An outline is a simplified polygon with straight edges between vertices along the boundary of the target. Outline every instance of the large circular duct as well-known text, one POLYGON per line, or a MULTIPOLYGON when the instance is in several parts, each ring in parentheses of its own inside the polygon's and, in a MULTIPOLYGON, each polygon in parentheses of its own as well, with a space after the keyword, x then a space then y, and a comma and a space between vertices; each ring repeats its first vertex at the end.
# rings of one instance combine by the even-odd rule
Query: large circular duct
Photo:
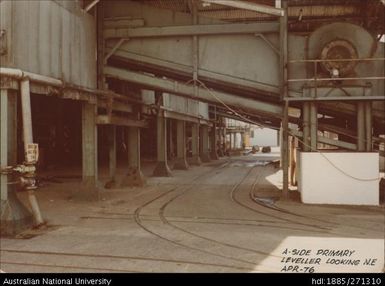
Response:
POLYGON ((344 75, 348 74, 353 71, 358 61, 335 61, 341 59, 358 59, 358 54, 356 48, 349 41, 341 39, 337 39, 331 41, 324 46, 322 50, 320 56, 321 61, 322 59, 321 65, 323 69, 331 74, 336 71, 338 72, 338 75, 344 75))
MULTIPOLYGON (((307 51, 307 59, 321 59, 325 60, 330 59, 347 59, 368 58, 372 57, 377 47, 377 42, 373 36, 365 29, 357 25, 349 23, 331 23, 323 26, 314 31, 308 38, 307 51)), ((334 68, 339 71, 339 75, 345 75, 353 72, 359 62, 355 61, 340 62, 326 61, 321 64, 321 68, 328 73, 332 73, 334 68)))

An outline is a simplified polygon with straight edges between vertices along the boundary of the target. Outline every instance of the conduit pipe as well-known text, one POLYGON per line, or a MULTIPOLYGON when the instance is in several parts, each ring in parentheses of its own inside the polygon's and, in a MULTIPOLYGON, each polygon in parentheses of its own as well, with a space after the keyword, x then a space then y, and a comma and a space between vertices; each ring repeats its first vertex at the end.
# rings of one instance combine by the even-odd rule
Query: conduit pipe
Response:
MULTIPOLYGON (((23 78, 20 83, 21 95, 21 106, 22 112, 23 130, 24 148, 26 164, 30 163, 32 162, 28 162, 28 158, 27 154, 28 150, 28 144, 33 144, 32 116, 31 110, 30 87, 30 83, 28 78, 23 78)), ((27 192, 33 215, 35 219, 35 222, 37 226, 44 224, 43 218, 42 218, 39 206, 33 190, 28 190, 27 192)))

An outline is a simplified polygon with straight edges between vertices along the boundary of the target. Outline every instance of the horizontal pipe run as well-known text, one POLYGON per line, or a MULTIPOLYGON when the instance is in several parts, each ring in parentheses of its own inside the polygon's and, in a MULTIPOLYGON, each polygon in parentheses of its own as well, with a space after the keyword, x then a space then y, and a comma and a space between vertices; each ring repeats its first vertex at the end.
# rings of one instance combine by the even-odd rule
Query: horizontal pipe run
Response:
POLYGON ((23 71, 19 69, 5 68, 0 68, 0 75, 3 76, 7 76, 12 77, 18 79, 28 78, 31 81, 48 84, 50 85, 62 87, 64 83, 60 80, 53 78, 41 75, 23 71))
POLYGON ((7 68, 0 67, 0 77, 10 77, 15 79, 20 80, 27 78, 32 82, 35 82, 48 85, 57 87, 69 90, 73 89, 99 96, 112 97, 117 99, 121 99, 140 104, 145 104, 141 100, 137 100, 121 95, 109 90, 100 90, 83 87, 73 85, 66 83, 59 79, 28 72, 19 69, 7 68))
POLYGON ((136 38, 172 37, 180 37, 201 36, 218 35, 241 34, 271 33, 276 33, 279 29, 279 24, 272 22, 262 22, 258 23, 244 23, 222 24, 203 24, 195 25, 173 26, 146 27, 130 28, 110 28, 104 29, 104 39, 121 38, 127 38, 131 39, 136 38))
POLYGON ((318 62, 343 62, 362 61, 384 61, 385 59, 385 58, 359 58, 355 59, 322 59, 304 60, 290 60, 289 63, 308 63, 313 62, 311 63, 318 62))
POLYGON ((385 77, 350 77, 346 78, 311 78, 293 79, 289 79, 288 82, 300 82, 325 81, 335 81, 354 80, 381 80, 385 79, 385 77))
POLYGON ((218 5, 222 5, 240 9, 248 10, 265 14, 276 16, 281 16, 281 17, 285 15, 285 10, 281 8, 277 8, 272 6, 266 5, 237 0, 238 1, 232 0, 204 0, 204 2, 218 5))
POLYGON ((285 101, 312 101, 383 101, 385 100, 385 96, 357 96, 351 97, 348 96, 344 97, 326 97, 310 98, 302 97, 298 98, 290 97, 284 98, 285 101))

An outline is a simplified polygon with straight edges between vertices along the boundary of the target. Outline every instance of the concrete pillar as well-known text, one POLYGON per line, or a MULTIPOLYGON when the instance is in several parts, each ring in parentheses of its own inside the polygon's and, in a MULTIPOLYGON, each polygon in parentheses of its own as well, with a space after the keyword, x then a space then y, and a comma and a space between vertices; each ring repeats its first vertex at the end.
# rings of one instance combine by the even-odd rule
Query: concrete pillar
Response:
MULTIPOLYGON (((224 128, 222 127, 220 127, 218 131, 219 133, 219 139, 218 139, 220 143, 219 146, 220 144, 218 151, 218 153, 219 157, 223 157, 225 152, 224 144, 225 142, 225 137, 224 128)), ((221 123, 223 122, 222 120, 221 123)))
POLYGON ((201 125, 200 128, 200 157, 203 163, 204 162, 210 162, 211 160, 209 152, 209 137, 208 126, 206 125, 201 125))
POLYGON ((105 184, 105 188, 112 188, 116 187, 116 126, 111 124, 108 128, 109 136, 108 135, 109 153, 109 181, 105 184))
MULTIPOLYGON (((16 185, 7 183, 16 181, 17 177, 12 175, 0 174, 0 236, 13 236, 33 225, 33 216, 19 200, 16 195, 16 185)), ((17 161, 17 92, 12 90, 0 89, 0 100, 0 167, 12 166, 16 165, 17 161)))
POLYGON ((311 151, 316 151, 317 149, 318 121, 318 113, 317 106, 315 102, 311 102, 310 105, 310 141, 311 151))
POLYGON ((188 165, 186 155, 187 155, 186 144, 186 122, 181 120, 177 120, 176 124, 177 136, 177 157, 176 161, 174 165, 174 169, 182 170, 186 170, 188 169, 188 165))
POLYGON ((357 105, 357 151, 361 151, 361 152, 365 151, 365 103, 363 102, 358 102, 357 105))
MULTIPOLYGON (((97 133, 96 116, 97 108, 95 104, 91 104, 87 102, 83 102, 82 111, 82 170, 83 185, 81 191, 93 192, 97 191, 98 171, 98 165, 97 146, 98 142, 97 137, 97 133)), ((83 196, 83 193, 78 195, 83 196)))
POLYGON ((365 105, 365 122, 366 140, 366 150, 367 152, 371 152, 372 150, 372 103, 370 102, 366 102, 365 105))
POLYGON ((192 165, 201 165, 201 160, 199 154, 199 123, 192 123, 191 127, 192 133, 192 140, 191 144, 192 148, 192 156, 193 157, 189 158, 189 163, 192 165))
POLYGON ((243 147, 246 147, 246 132, 242 132, 241 135, 241 148, 244 149, 246 149, 243 147))
POLYGON ((140 143, 140 128, 136 127, 128 127, 128 170, 126 176, 122 179, 121 187, 141 187, 145 185, 145 178, 141 170, 140 143))
POLYGON ((162 177, 167 177, 171 176, 171 172, 167 162, 167 127, 166 129, 167 124, 167 120, 162 114, 158 114, 157 121, 157 164, 153 172, 153 176, 162 177))
POLYGON ((219 159, 218 155, 217 138, 217 132, 216 123, 214 123, 212 129, 211 127, 210 138, 210 158, 213 160, 217 160, 219 159))
POLYGON ((174 120, 170 119, 168 120, 166 125, 167 131, 166 131, 168 143, 169 144, 167 148, 168 148, 169 152, 168 153, 168 157, 171 161, 172 160, 176 157, 175 153, 174 140, 173 142, 174 126, 173 121, 174 120))
POLYGON ((310 103, 305 102, 303 105, 302 111, 303 135, 303 142, 304 142, 302 151, 303 150, 305 152, 310 152, 310 139, 309 141, 310 133, 310 103))

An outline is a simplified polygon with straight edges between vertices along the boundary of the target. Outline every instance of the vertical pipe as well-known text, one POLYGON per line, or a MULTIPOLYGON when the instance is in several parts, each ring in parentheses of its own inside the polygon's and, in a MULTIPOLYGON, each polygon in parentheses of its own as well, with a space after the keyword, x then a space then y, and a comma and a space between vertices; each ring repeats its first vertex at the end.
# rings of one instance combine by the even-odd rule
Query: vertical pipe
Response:
POLYGON ((303 142, 304 142, 302 150, 305 152, 309 152, 310 150, 310 144, 309 140, 310 134, 310 103, 306 102, 303 105, 302 113, 303 129, 303 142))
POLYGON ((369 101, 365 103, 365 122, 366 140, 366 150, 367 152, 371 152, 372 150, 372 103, 369 101))
MULTIPOLYGON (((8 157, 8 151, 9 147, 8 140, 8 133, 9 129, 8 114, 9 110, 8 109, 8 90, 1 89, 0 100, 0 117, 1 115, 0 122, 0 167, 4 167, 10 165, 8 157)), ((0 197, 1 201, 6 201, 8 198, 8 178, 7 174, 0 173, 0 197)))
POLYGON ((295 150, 296 150, 295 142, 295 138, 296 137, 290 136, 290 183, 293 187, 295 184, 295 166, 296 154, 295 150))
POLYGON ((282 7, 284 10, 284 16, 280 18, 280 77, 281 99, 285 101, 283 113, 283 117, 282 126, 283 130, 282 147, 282 154, 281 152, 283 175, 283 188, 282 192, 284 197, 288 197, 289 185, 289 166, 288 133, 289 123, 288 116, 289 103, 285 99, 288 95, 288 81, 287 83, 288 75, 288 65, 287 67, 288 59, 288 31, 287 27, 288 23, 288 8, 287 10, 288 5, 287 0, 282 0, 282 7))
POLYGON ((317 149, 317 143, 318 123, 318 114, 317 105, 315 102, 311 102, 310 105, 310 141, 311 151, 316 151, 317 149))
MULTIPOLYGON (((25 157, 27 160, 27 156, 28 144, 33 143, 32 118, 31 106, 30 89, 30 83, 28 79, 22 79, 20 83, 21 95, 21 99, 23 130, 24 147, 25 157)), ((28 196, 32 211, 35 221, 36 225, 40 225, 44 223, 40 210, 38 203, 33 190, 28 190, 28 196)), ((29 161, 25 163, 30 163, 29 161)))
POLYGON ((357 151, 361 151, 361 152, 365 151, 365 103, 363 102, 358 102, 357 105, 357 151))

